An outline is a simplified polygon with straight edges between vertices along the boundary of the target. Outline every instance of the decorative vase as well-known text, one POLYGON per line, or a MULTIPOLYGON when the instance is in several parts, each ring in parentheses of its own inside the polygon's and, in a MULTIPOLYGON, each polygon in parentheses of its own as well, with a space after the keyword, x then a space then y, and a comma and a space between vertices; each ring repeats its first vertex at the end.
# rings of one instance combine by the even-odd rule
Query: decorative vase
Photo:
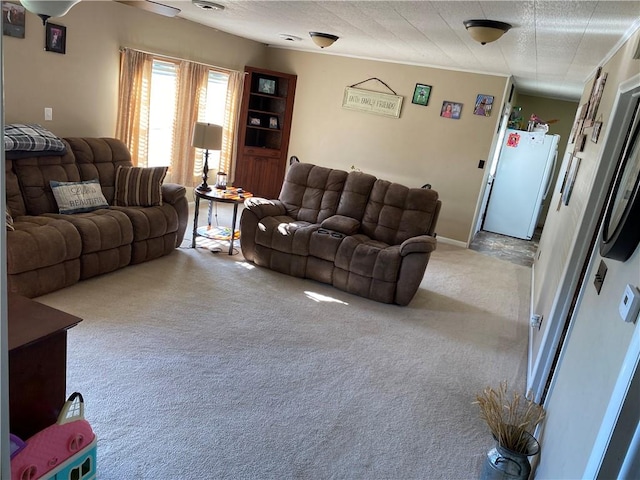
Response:
POLYGON ((533 436, 527 433, 524 433, 527 439, 526 448, 524 452, 517 452, 509 449, 498 444, 488 452, 483 467, 481 476, 481 480, 528 480, 531 470, 531 465, 527 457, 535 455, 539 452, 539 444, 533 436))

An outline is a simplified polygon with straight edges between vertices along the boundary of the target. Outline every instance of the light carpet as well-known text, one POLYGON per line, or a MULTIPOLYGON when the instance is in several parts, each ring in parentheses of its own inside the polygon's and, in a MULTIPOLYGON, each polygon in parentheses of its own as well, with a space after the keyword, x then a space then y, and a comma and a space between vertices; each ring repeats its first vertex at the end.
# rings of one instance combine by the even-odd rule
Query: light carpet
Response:
POLYGON ((481 389, 507 379, 510 386, 524 389, 530 269, 442 243, 433 255, 418 293, 408 307, 379 304, 310 280, 294 278, 245 263, 240 255, 214 254, 204 249, 181 248, 166 257, 95 278, 42 297, 37 300, 85 319, 69 331, 67 392, 80 391, 85 398, 85 413, 98 437, 98 479, 476 479, 493 440, 472 401, 481 389))

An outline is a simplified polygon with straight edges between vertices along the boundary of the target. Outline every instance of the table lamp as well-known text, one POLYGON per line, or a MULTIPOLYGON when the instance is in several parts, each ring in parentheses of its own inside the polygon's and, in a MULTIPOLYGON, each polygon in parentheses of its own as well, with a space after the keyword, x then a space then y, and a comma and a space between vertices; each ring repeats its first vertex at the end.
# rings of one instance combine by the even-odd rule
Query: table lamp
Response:
POLYGON ((223 127, 219 125, 201 122, 197 122, 194 127, 192 142, 192 147, 203 149, 205 150, 203 170, 202 183, 197 188, 198 191, 210 191, 211 187, 207 184, 208 172, 208 162, 209 150, 221 150, 223 127))

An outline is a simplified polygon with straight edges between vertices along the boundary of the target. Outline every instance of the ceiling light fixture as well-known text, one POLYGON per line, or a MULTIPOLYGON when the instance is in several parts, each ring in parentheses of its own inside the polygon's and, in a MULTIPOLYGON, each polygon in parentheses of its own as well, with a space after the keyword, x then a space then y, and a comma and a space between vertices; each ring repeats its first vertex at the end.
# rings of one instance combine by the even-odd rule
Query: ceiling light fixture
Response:
POLYGON ((503 22, 493 20, 479 19, 469 20, 462 22, 472 38, 483 45, 494 41, 498 39, 512 27, 510 24, 503 22))
POLYGON ((81 0, 63 1, 52 0, 48 1, 28 0, 20 0, 20 2, 28 11, 37 15, 42 19, 44 25, 50 17, 55 17, 53 18, 64 16, 71 8, 73 6, 81 0))
POLYGON ((330 46, 340 38, 335 35, 325 33, 317 32, 309 32, 309 34, 315 44, 321 48, 325 48, 330 46))
POLYGON ((300 41, 303 40, 299 37, 294 35, 286 34, 279 34, 279 37, 284 40, 294 42, 300 41))
POLYGON ((223 5, 205 0, 192 0, 192 4, 204 10, 212 10, 221 11, 225 9, 223 5))

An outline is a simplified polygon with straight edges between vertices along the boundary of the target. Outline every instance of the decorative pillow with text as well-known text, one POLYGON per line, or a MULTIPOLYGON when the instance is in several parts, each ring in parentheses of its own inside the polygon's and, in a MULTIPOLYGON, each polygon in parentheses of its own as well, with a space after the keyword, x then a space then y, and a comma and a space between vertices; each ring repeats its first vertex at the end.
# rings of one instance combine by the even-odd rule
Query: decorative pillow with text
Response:
POLYGON ((162 184, 169 167, 120 167, 116 170, 115 185, 114 206, 158 206, 162 205, 162 194, 161 190, 162 184))
POLYGON ((50 185, 56 201, 60 214, 70 214, 84 212, 89 212, 97 209, 106 208, 110 208, 102 192, 101 186, 98 179, 88 181, 80 182, 66 182, 50 181, 50 185))

